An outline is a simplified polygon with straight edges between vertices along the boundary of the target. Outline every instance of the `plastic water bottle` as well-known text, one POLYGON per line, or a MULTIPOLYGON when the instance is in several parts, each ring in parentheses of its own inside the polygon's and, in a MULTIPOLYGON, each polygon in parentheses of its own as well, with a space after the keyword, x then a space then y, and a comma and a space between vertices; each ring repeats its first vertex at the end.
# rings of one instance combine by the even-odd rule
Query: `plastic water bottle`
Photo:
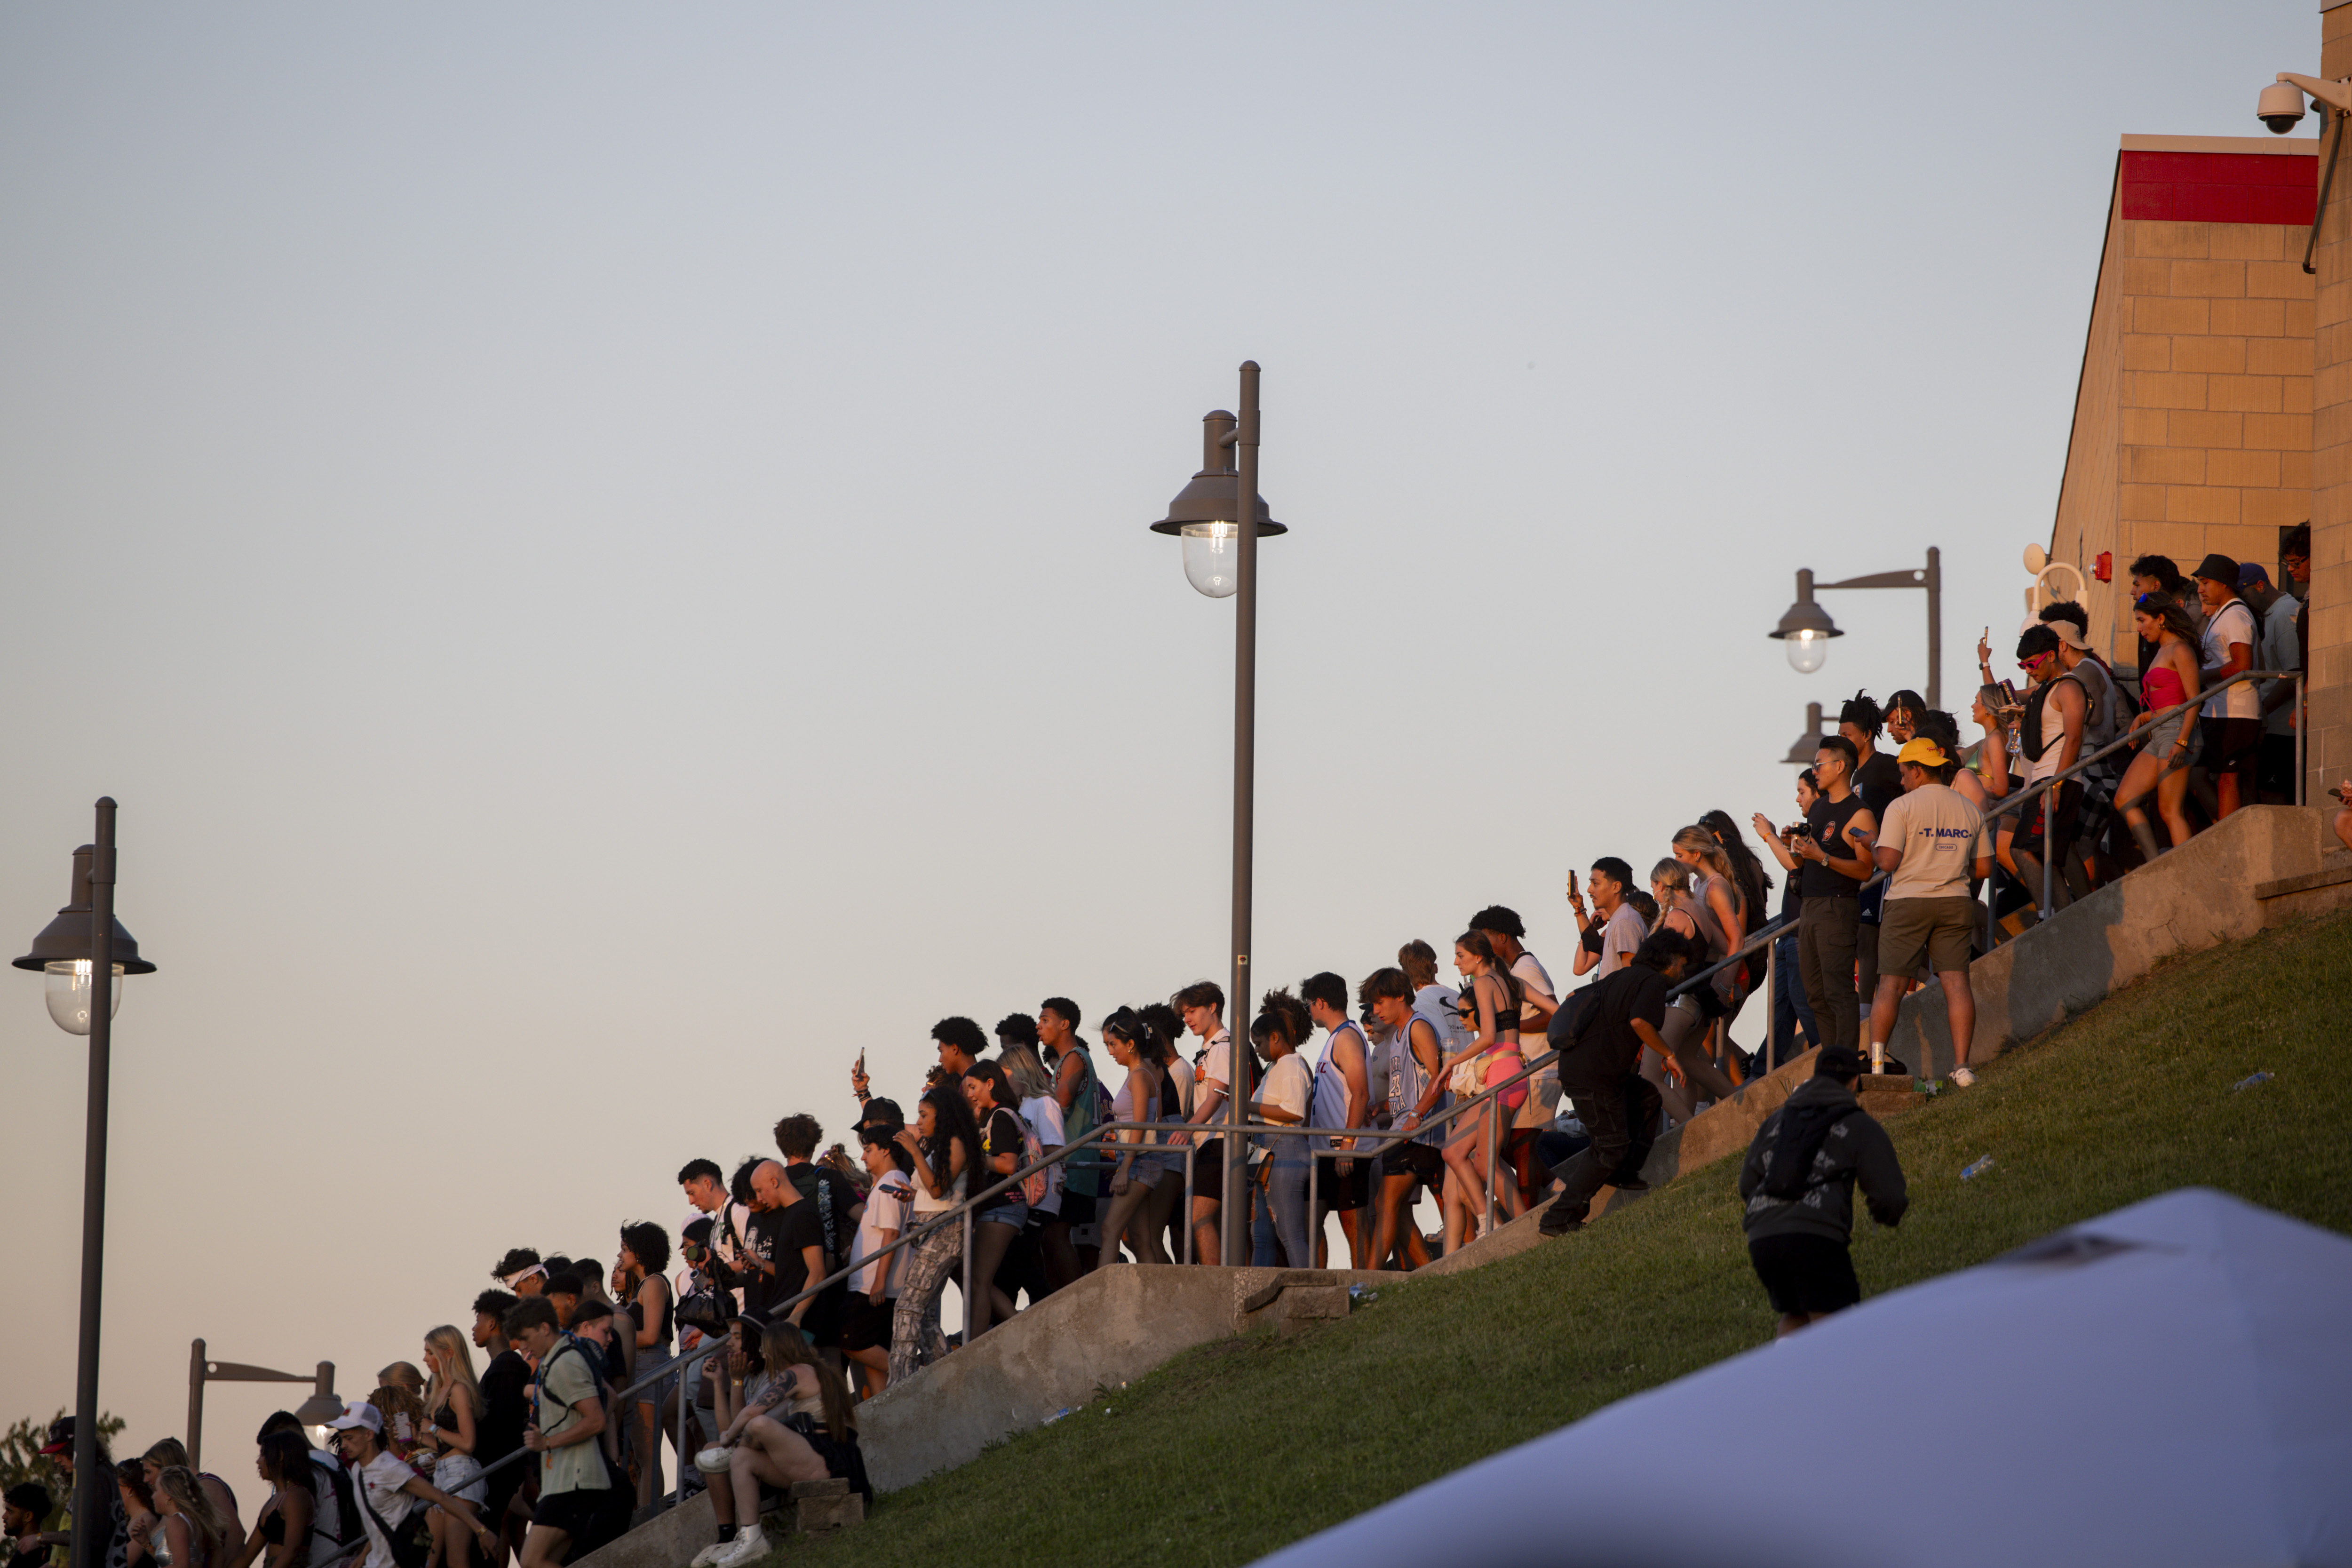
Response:
POLYGON ((1960 1173, 1960 1178, 1964 1181, 1971 1180, 1993 1168, 1996 1163, 1993 1157, 1989 1154, 1965 1167, 1960 1173))
POLYGON ((2254 1073, 2233 1085, 2233 1090, 2242 1090, 2250 1087, 2272 1080, 2273 1075, 2265 1069, 2254 1073))

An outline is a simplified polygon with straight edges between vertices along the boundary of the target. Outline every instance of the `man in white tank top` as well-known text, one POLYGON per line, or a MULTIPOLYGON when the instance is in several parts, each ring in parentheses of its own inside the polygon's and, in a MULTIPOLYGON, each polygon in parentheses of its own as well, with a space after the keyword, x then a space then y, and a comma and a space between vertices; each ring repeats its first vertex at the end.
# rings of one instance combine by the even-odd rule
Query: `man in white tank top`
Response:
MULTIPOLYGON (((2060 657, 2060 639, 2049 626, 2036 624, 2020 637, 2016 655, 2032 685, 2025 724, 2026 788, 2058 775, 2079 759, 2087 717, 2087 701, 2082 686, 2067 673, 2060 657)), ((2042 896, 2044 854, 2057 858, 2051 879, 2053 905, 2063 909, 2074 897, 2068 886, 2072 847, 2079 819, 2083 789, 2079 776, 2051 788, 2030 807, 2009 846, 2013 868, 2037 903, 2042 896)))

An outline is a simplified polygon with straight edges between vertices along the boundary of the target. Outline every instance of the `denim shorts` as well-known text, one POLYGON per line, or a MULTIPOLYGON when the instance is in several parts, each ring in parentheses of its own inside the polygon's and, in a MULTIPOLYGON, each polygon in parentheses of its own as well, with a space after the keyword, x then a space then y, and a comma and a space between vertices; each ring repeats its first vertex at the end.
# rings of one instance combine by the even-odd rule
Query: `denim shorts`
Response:
POLYGON ((976 1212, 973 1216, 976 1223, 989 1223, 1011 1226, 1017 1230, 1025 1226, 1031 1211, 1025 1202, 1016 1201, 1008 1205, 1001 1205, 976 1212))

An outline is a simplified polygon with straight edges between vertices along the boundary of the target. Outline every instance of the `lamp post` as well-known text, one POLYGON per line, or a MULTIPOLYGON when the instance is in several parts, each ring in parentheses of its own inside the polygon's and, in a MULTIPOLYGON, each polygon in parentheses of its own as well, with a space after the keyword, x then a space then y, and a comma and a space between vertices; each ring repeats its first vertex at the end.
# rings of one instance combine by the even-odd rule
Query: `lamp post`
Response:
POLYGON ((36 938, 29 953, 14 961, 14 966, 45 975, 45 998, 52 1018, 69 1034, 89 1036, 89 1070, 75 1435, 75 1505, 72 1530, 78 1568, 100 1568, 89 1550, 102 1552, 107 1535, 110 1478, 100 1473, 98 1445, 100 1340, 111 1016, 120 1004, 121 976, 152 973, 156 966, 138 954, 137 943, 112 914, 116 867, 114 800, 104 796, 96 803, 96 842, 74 851, 72 900, 36 938))
POLYGON ((1785 764, 1809 767, 1812 765, 1823 737, 1823 710, 1822 703, 1812 702, 1807 705, 1807 728, 1792 745, 1789 753, 1783 760, 1785 764))
POLYGON ((333 1391, 334 1365, 330 1362, 319 1362, 314 1374, 290 1373, 247 1364, 207 1360, 205 1342, 200 1338, 192 1341, 186 1446, 191 1471, 200 1468, 205 1389, 207 1383, 226 1381, 256 1382, 313 1383, 315 1393, 293 1412, 306 1428, 322 1426, 342 1415, 343 1404, 333 1391))
POLYGON ((1220 1236, 1221 1262, 1235 1264, 1249 1229, 1244 1205, 1245 1163, 1241 1157, 1245 1114, 1243 1060, 1249 1048, 1247 1022, 1242 1016, 1251 994, 1250 964, 1254 845, 1254 753, 1257 539, 1286 532, 1257 491, 1259 436, 1258 364, 1246 361, 1240 367, 1239 416, 1220 409, 1203 416, 1203 467, 1171 502, 1167 517, 1150 525, 1153 531, 1182 539, 1185 576, 1200 593, 1213 598, 1238 596, 1234 673, 1234 816, 1232 872, 1229 1094, 1220 1236))
POLYGON ((1930 709, 1940 709, 1940 557, 1937 547, 1927 548, 1925 568, 1879 574, 1817 585, 1811 569, 1797 572, 1797 598, 1769 637, 1784 641, 1790 664, 1801 673, 1813 673, 1825 662, 1828 639, 1844 635, 1814 600, 1815 591, 1874 588, 1925 588, 1927 597, 1927 675, 1925 696, 1930 709))

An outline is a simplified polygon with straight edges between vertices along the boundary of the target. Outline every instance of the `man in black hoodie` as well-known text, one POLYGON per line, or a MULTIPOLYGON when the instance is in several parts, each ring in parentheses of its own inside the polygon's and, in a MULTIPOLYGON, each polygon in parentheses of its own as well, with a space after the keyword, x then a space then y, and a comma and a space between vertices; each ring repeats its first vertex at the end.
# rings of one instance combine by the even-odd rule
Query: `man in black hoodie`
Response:
POLYGON ((1860 1052, 1849 1044, 1824 1047, 1816 1058, 1813 1076, 1764 1122, 1749 1149, 1738 1181, 1751 1260, 1780 1318, 1780 1337, 1861 1300, 1850 1255, 1854 1187, 1858 1179, 1873 1219, 1883 1226, 1896 1226, 1908 1205, 1904 1176, 1885 1128, 1861 1110, 1852 1088, 1863 1067, 1860 1052))

